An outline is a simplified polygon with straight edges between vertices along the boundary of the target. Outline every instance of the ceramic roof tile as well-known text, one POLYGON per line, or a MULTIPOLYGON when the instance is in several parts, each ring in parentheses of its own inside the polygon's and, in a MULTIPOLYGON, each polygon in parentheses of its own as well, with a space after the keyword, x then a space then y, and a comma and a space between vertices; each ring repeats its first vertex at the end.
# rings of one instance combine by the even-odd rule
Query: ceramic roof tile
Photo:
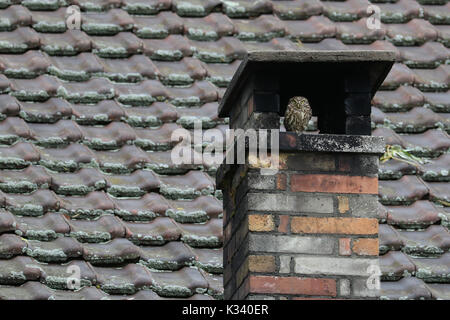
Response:
POLYGON ((180 35, 170 35, 164 39, 146 39, 142 40, 143 44, 143 53, 149 57, 154 60, 171 61, 175 61, 180 60, 184 57, 193 56, 193 49, 187 38, 180 35))
POLYGON ((0 143, 5 144, 13 144, 20 139, 28 139, 31 137, 31 133, 30 129, 26 123, 20 118, 16 117, 9 117, 4 120, 0 122, 0 143))
POLYGON ((195 48, 195 52, 194 56, 200 60, 207 63, 230 63, 237 59, 242 59, 246 51, 242 44, 240 40, 234 37, 222 37, 221 39, 215 42, 197 41, 191 40, 191 45, 195 48))
POLYGON ((223 249, 205 249, 195 248, 197 249, 192 249, 196 256, 196 260, 195 260, 194 264, 200 268, 208 272, 216 274, 221 274, 223 271, 223 249))
POLYGON ((107 181, 106 188, 107 192, 112 195, 118 197, 138 197, 143 195, 148 192, 158 189, 160 184, 159 178, 151 171, 147 170, 137 170, 129 175, 105 175, 106 183, 107 181))
POLYGON ((424 12, 424 18, 428 20, 430 23, 435 24, 442 24, 446 25, 450 24, 450 5, 448 2, 447 4, 441 5, 423 5, 421 6, 424 12))
POLYGON ((84 168, 74 173, 58 173, 52 172, 50 173, 51 179, 51 184, 50 189, 52 189, 55 193, 65 195, 85 195, 93 191, 103 190, 106 186, 106 182, 105 178, 98 170, 91 168, 84 168))
POLYGON ((19 256, 8 260, 3 260, 0 269, 0 284, 11 285, 19 285, 29 280, 38 280, 41 275, 41 271, 36 267, 32 265, 34 260, 28 257, 19 256), (18 273, 17 270, 21 270, 18 273))
POLYGON ((123 238, 126 232, 125 227, 117 217, 110 215, 104 215, 97 219, 88 221, 82 220, 71 220, 67 222, 70 227, 70 235, 76 239, 81 242, 94 243, 106 242, 115 238, 123 238))
POLYGON ((104 70, 97 57, 97 56, 91 53, 83 52, 75 56, 54 56, 50 57, 51 65, 47 72, 63 80, 74 81, 85 81, 89 79, 92 75, 96 73, 100 73, 104 70))
POLYGON ((438 32, 428 21, 420 19, 413 19, 405 24, 390 24, 386 25, 387 31, 386 35, 389 40, 393 43, 398 46, 408 46, 421 45, 426 42, 432 40, 436 40, 438 36, 438 32))
POLYGON ((95 285, 96 281, 96 274, 92 271, 92 267, 84 261, 78 260, 74 260, 66 264, 62 265, 54 264, 49 264, 37 263, 33 265, 42 269, 42 273, 40 281, 45 284, 50 288, 64 290, 70 289, 70 287, 76 287, 76 283, 74 283, 72 273, 74 272, 70 270, 79 270, 80 280, 78 284, 82 287, 95 285))
POLYGON ((16 79, 11 81, 11 94, 19 100, 24 101, 44 101, 56 96, 61 84, 57 79, 46 75, 42 75, 34 79, 16 79))
POLYGON ((450 272, 450 253, 447 253, 438 258, 413 258, 412 260, 416 265, 417 269, 416 273, 416 277, 426 282, 448 282, 448 275, 450 272))
POLYGON ((390 206, 386 207, 388 211, 387 224, 394 225, 399 228, 404 228, 408 229, 417 228, 425 228, 430 225, 434 224, 440 220, 439 212, 429 201, 423 200, 419 200, 408 206, 390 206))
POLYGON ((381 283, 381 299, 388 300, 402 300, 431 299, 431 293, 422 280, 420 280, 415 277, 406 277, 401 280, 395 282, 387 281, 381 283))
POLYGON ((100 167, 102 171, 109 173, 129 173, 137 169, 143 168, 150 160, 149 155, 141 149, 135 146, 129 145, 125 145, 117 151, 96 151, 95 156, 100 167))
POLYGON ((180 16, 195 17, 199 17, 206 16, 220 4, 220 0, 172 0, 172 7, 175 12, 180 16))
POLYGON ((169 94, 168 98, 169 98, 170 103, 176 106, 198 106, 210 102, 217 101, 218 97, 217 91, 216 87, 207 81, 197 81, 189 87, 176 87, 168 88, 169 94))
POLYGON ((2 73, 0 76, 0 93, 2 94, 7 93, 9 92, 11 88, 10 89, 11 84, 10 80, 5 76, 2 73))
POLYGON ((70 120, 60 120, 50 126, 44 123, 27 123, 31 131, 32 137, 35 143, 40 146, 46 147, 63 146, 68 144, 68 143, 80 141, 83 137, 83 134, 80 128, 74 121, 70 120))
POLYGON ((39 48, 41 41, 40 35, 32 29, 27 27, 20 27, 12 31, 6 32, 7 31, 0 32, 0 53, 22 53, 26 51, 31 49, 35 49, 39 48))
POLYGON ((140 248, 136 246, 128 240, 122 238, 120 239, 114 239, 106 243, 84 243, 82 249, 82 253, 84 260, 88 262, 93 265, 119 265, 131 261, 136 261, 141 256, 141 252, 140 248))
POLYGON ((70 228, 68 224, 61 214, 53 212, 50 212, 40 217, 16 217, 17 225, 17 229, 15 232, 20 236, 30 240, 50 241, 57 238, 59 234, 67 234, 70 232, 70 228))
POLYGON ((323 5, 321 1, 317 0, 308 0, 306 1, 295 0, 291 1, 279 1, 273 2, 273 11, 280 19, 287 20, 303 20, 308 18, 314 15, 320 15, 323 10, 323 5))
POLYGON ((420 107, 416 107, 411 110, 407 112, 393 113, 387 113, 383 124, 393 129, 394 131, 404 133, 418 133, 426 131, 427 129, 442 128, 448 127, 448 123, 444 117, 444 119, 436 113, 429 109, 420 107))
POLYGON ((440 182, 427 182, 428 185, 430 189, 430 199, 438 204, 443 205, 447 205, 450 201, 450 188, 448 183, 440 182))
POLYGON ((25 216, 39 216, 43 215, 48 212, 58 210, 60 206, 60 200, 55 194, 55 193, 47 189, 40 189, 28 194, 7 194, 5 201, 5 208, 11 212, 16 215, 25 216))
POLYGON ((201 62, 193 58, 187 57, 178 62, 170 62, 162 61, 154 62, 158 70, 158 78, 163 84, 168 85, 187 85, 191 84, 196 80, 200 80, 204 79, 206 75, 206 71, 201 62))
POLYGON ((69 0, 72 5, 76 5, 80 7, 83 11, 94 11, 92 12, 104 11, 113 8, 118 7, 122 4, 123 0, 69 0))
POLYGON ((421 15, 421 7, 418 2, 411 0, 400 0, 393 3, 383 3, 377 4, 381 10, 381 21, 384 23, 405 23, 415 18, 419 18, 421 15))
POLYGON ((91 36, 90 39, 92 42, 92 52, 103 58, 126 58, 134 54, 141 53, 143 48, 143 42, 133 34, 127 33, 125 32, 121 32, 113 36, 91 36))
POLYGON ((134 16, 134 28, 133 32, 140 38, 163 39, 172 34, 182 34, 184 25, 183 24, 183 20, 179 16, 174 13, 170 12, 162 12, 157 15, 153 16, 134 16))
POLYGON ((61 5, 59 1, 55 0, 40 1, 28 0, 23 0, 25 1, 21 1, 21 4, 31 10, 56 10, 61 5))
POLYGON ((114 121, 120 121, 125 115, 125 111, 120 107, 118 103, 113 100, 103 100, 94 105, 90 104, 75 104, 71 105, 71 109, 73 116, 72 118, 79 124, 84 125, 102 125, 110 123, 114 121))
POLYGON ((449 300, 450 298, 450 285, 448 284, 436 283, 430 284, 432 283, 428 283, 427 286, 431 293, 433 298, 439 300, 449 300))
POLYGON ((13 234, 3 234, 1 235, 0 236, 0 258, 3 259, 10 259, 15 256, 21 255, 23 251, 27 246, 27 242, 26 242, 18 236, 13 234))
POLYGON ((405 147, 415 154, 422 156, 429 156, 434 157, 438 156, 447 151, 450 146, 450 140, 447 133, 445 131, 434 129, 430 129, 423 133, 414 135, 402 135, 402 139, 406 142, 405 147))
POLYGON ((153 127, 160 126, 162 123, 176 121, 178 117, 178 113, 174 106, 166 103, 160 102, 154 102, 151 106, 147 107, 142 107, 124 108, 126 115, 124 120, 132 126, 139 127, 153 127))
POLYGON ((2 18, 0 18, 1 26, 0 31, 10 31, 15 29, 18 27, 23 27, 31 25, 32 17, 31 13, 26 7, 19 5, 12 5, 2 11, 2 18))
POLYGON ((446 25, 436 25, 435 28, 437 30, 438 34, 438 41, 444 44, 444 46, 449 47, 450 47, 450 26, 446 25))
POLYGON ((28 240, 26 243, 26 247, 24 251, 26 255, 35 259, 40 262, 54 263, 57 262, 65 262, 70 259, 75 258, 81 257, 83 248, 79 242, 72 238, 62 236, 64 237, 59 237, 52 241, 48 241, 28 240))
POLYGON ((172 135, 175 130, 179 130, 181 127, 174 123, 167 123, 156 129, 140 128, 135 129, 136 136, 136 140, 134 142, 135 145, 145 150, 155 151, 164 150, 169 150, 173 148, 179 141, 172 141, 172 135))
MULTIPOLYGON (((115 215, 119 216, 123 221, 150 221, 159 216, 164 216, 170 206, 165 198, 159 194, 155 193, 148 193, 139 198, 113 198, 114 206, 115 207, 114 211, 115 215)), ((127 190, 129 195, 132 190, 127 190)), ((137 193, 134 189, 135 194, 137 193)))
POLYGON ((275 38, 283 37, 285 34, 285 30, 284 23, 276 17, 271 15, 262 15, 252 20, 244 19, 240 20, 236 19, 232 21, 236 29, 237 37, 238 38, 243 41, 261 41, 265 42, 275 38))
POLYGON ((146 80, 138 84, 115 84, 114 89, 116 93, 117 99, 120 103, 127 105, 136 106, 143 106, 150 105, 154 102, 164 100, 169 96, 168 88, 164 87, 159 81, 155 80, 146 80))
POLYGON ((160 186, 160 191, 166 198, 173 199, 185 199, 196 198, 197 196, 210 194, 214 192, 215 182, 212 178, 205 173, 201 171, 191 171, 186 174, 179 176, 160 176, 161 185, 160 186))
POLYGON ((9 116, 15 116, 19 115, 20 107, 20 106, 16 98, 9 95, 0 95, 0 120, 4 120, 5 119, 9 116))
POLYGON ((167 10, 171 8, 172 0, 123 0, 122 8, 131 14, 153 15, 163 10, 167 10))
POLYGON ((214 102, 204 104, 204 105, 198 108, 188 107, 190 108, 178 108, 178 112, 179 118, 176 122, 181 125, 186 129, 190 129, 194 128, 196 121, 201 121, 203 129, 214 128, 217 124, 223 122, 218 116, 218 103, 214 102))
POLYGON ((422 91, 447 91, 449 87, 450 79, 450 65, 441 65, 434 70, 426 69, 415 69, 414 72, 416 76, 415 77, 414 85, 422 91))
POLYGON ((414 175, 420 170, 415 166, 405 162, 391 159, 384 163, 380 162, 378 175, 380 180, 396 180, 400 178, 405 175, 414 175))
POLYGON ((100 300, 109 299, 106 293, 95 287, 90 287, 86 286, 74 292, 62 290, 55 290, 52 292, 51 299, 56 300, 100 300))
POLYGON ((67 29, 65 16, 68 9, 63 7, 53 11, 33 11, 31 19, 32 19, 31 25, 33 29, 39 32, 46 33, 54 32, 55 33, 61 33, 66 31, 67 29))
POLYGON ((426 163, 421 165, 421 176, 423 180, 428 181, 450 181, 450 175, 449 171, 450 165, 450 154, 446 153, 426 163))
POLYGON ((10 212, 0 208, 0 214, 1 212, 0 219, 0 233, 15 231, 17 227, 17 223, 15 218, 13 214, 10 212))
POLYGON ((0 147, 0 168, 5 169, 18 169, 23 168, 27 166, 32 162, 39 161, 40 157, 39 153, 35 147, 32 144, 24 142, 18 142, 12 146, 6 147, 0 147))
POLYGON ((95 161, 95 158, 93 153, 89 150, 89 148, 81 144, 70 144, 66 147, 62 148, 55 148, 39 149, 40 157, 39 164, 49 169, 54 171, 63 172, 74 171, 79 169, 84 166, 94 165, 95 161))
POLYGON ((404 176, 398 180, 390 180, 380 181, 379 187, 380 203, 388 205, 406 205, 411 204, 415 201, 421 199, 427 195, 429 191, 427 187, 420 179, 415 176, 404 176))
POLYGON ((99 150, 112 150, 117 149, 121 147, 126 144, 133 142, 136 138, 135 132, 128 124, 121 122, 112 122, 105 126, 80 126, 84 138, 83 143, 92 149, 99 150))
POLYGON ((422 256, 426 257, 431 256, 439 256, 446 252, 450 247, 450 235, 448 231, 445 227, 438 225, 432 225, 422 231, 398 230, 398 234, 404 240, 404 244, 402 251, 408 254, 416 256, 422 256))
POLYGON ((222 223, 222 219, 212 219, 207 222, 203 224, 178 224, 182 230, 181 236, 181 240, 185 243, 192 247, 199 248, 217 248, 221 246, 223 240, 222 223))
POLYGON ((229 16, 234 18, 260 16, 261 14, 272 13, 273 5, 271 1, 265 0, 258 1, 238 0, 233 1, 228 1, 222 2, 223 12, 229 16))
POLYGON ((399 251, 391 251, 379 257, 380 267, 382 272, 381 279, 389 281, 396 281, 402 278, 410 276, 414 274, 416 270, 415 264, 410 260, 407 255, 399 251))
POLYGON ((434 111, 437 112, 450 112, 450 99, 447 93, 441 92, 432 93, 430 92, 425 92, 424 94, 426 103, 425 106, 430 108, 434 111))
POLYGON ((236 70, 241 62, 240 60, 236 60, 229 64, 217 63, 204 63, 203 65, 207 72, 207 77, 206 79, 214 84, 219 87, 226 87, 231 81, 233 75, 236 70))
POLYGON ((152 61, 144 55, 138 54, 139 55, 134 55, 128 58, 120 59, 107 59, 99 58, 103 67, 102 72, 98 75, 106 77, 112 81, 121 82, 138 82, 147 79, 155 79, 158 74, 158 70, 152 61))
POLYGON ((403 86, 403 85, 392 91, 378 91, 372 100, 372 105, 375 106, 385 112, 404 112, 409 110, 415 107, 419 107, 423 105, 425 101, 424 94, 419 90, 411 86, 403 86))
POLYGON ((35 191, 39 188, 48 188, 51 183, 51 176, 46 172, 44 168, 35 166, 31 166, 19 171, 17 170, 3 170, 0 179, 0 189, 5 192, 12 193, 23 193, 35 191))
POLYGON ((62 82, 61 86, 58 90, 58 95, 69 101, 73 103, 95 103, 102 100, 114 98, 114 88, 112 84, 107 80, 103 78, 93 78, 85 82, 62 82))
POLYGON ((161 245, 166 243, 170 241, 175 241, 179 239, 180 235, 180 230, 170 218, 163 217, 159 217, 149 222, 124 222, 127 232, 127 238, 134 243, 138 245, 161 245))
POLYGON ((347 44, 369 44, 377 40, 383 39, 387 30, 383 24, 379 29, 371 29, 367 28, 367 18, 362 18, 355 22, 340 22, 335 24, 337 29, 336 34, 336 38, 347 44))
POLYGON ((397 88, 401 85, 410 85, 414 84, 416 77, 415 73, 405 65, 400 63, 395 63, 387 76, 381 85, 381 89, 388 90, 392 90, 397 88))
POLYGON ((22 55, 12 54, 4 54, 0 55, 0 71, 8 77, 11 78, 34 78, 46 72, 51 63, 47 56, 40 51, 34 50, 30 50, 22 55))
POLYGON ((20 102, 20 111, 19 116, 27 122, 48 123, 52 123, 56 122, 61 119, 68 119, 72 114, 72 109, 70 104, 66 101, 62 99, 56 98, 51 98, 44 102, 20 102))
POLYGON ((166 272, 153 272, 152 275, 154 282, 152 289, 160 295, 168 297, 187 297, 191 296, 195 293, 205 293, 208 288, 208 283, 199 271, 193 268, 185 267, 178 271, 166 272))
POLYGON ((313 16, 308 19, 300 21, 285 21, 284 23, 286 27, 287 33, 291 39, 295 40, 299 40, 302 42, 318 42, 326 38, 333 38, 336 34, 336 25, 327 18, 322 16, 313 16))
POLYGON ((366 0, 348 0, 350 1, 336 2, 324 2, 323 14, 333 21, 352 21, 359 20, 360 18, 368 16, 367 12, 367 8, 370 4, 370 2, 366 0))
MULTIPOLYGON (((107 214, 113 214, 114 212, 115 206, 113 202, 104 192, 100 191, 93 191, 84 196, 59 196, 60 202, 60 212, 68 216, 72 219, 98 218, 100 216, 107 214)), ((105 220, 109 221, 112 219, 108 218, 105 220)), ((95 229, 95 224, 91 227, 95 229)))
POLYGON ((50 33, 45 35, 45 37, 42 37, 40 44, 43 51, 50 55, 56 55, 54 56, 65 55, 72 56, 77 54, 83 52, 91 51, 92 45, 91 39, 83 32, 79 30, 74 30, 70 29, 63 33, 50 33))
POLYGON ((177 241, 172 241, 162 246, 147 246, 141 247, 141 255, 140 262, 146 266, 151 269, 164 270, 178 270, 185 266, 189 266, 195 259, 195 256, 191 249, 181 242, 177 241))
POLYGON ((432 69, 439 66, 441 64, 445 64, 450 57, 450 50, 446 48, 441 44, 437 42, 428 42, 423 45, 419 47, 399 47, 404 64, 412 68, 430 68, 432 69))
POLYGON ((131 30, 134 25, 134 20, 126 11, 118 9, 112 9, 104 13, 83 13, 81 16, 81 29, 85 32, 90 35, 114 35, 120 32, 127 31, 131 30))
POLYGON ((195 18, 185 19, 183 23, 184 24, 184 28, 183 32, 189 39, 203 41, 213 41, 218 39, 224 36, 233 36, 236 32, 236 28, 238 23, 236 19, 232 21, 228 17, 223 15, 220 13, 212 13, 207 16, 203 18, 195 18))
POLYGON ((43 284, 34 281, 30 281, 18 287, 16 286, 6 286, 4 285, 0 286, 0 300, 47 300, 51 297, 51 293, 50 289, 43 284))

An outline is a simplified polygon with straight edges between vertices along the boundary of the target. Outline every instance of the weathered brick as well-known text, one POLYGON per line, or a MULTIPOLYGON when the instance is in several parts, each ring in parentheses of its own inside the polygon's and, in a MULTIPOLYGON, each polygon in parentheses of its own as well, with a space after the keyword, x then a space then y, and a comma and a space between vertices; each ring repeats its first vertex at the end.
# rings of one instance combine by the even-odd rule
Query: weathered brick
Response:
POLYGON ((349 200, 347 196, 337 196, 338 202, 338 208, 339 212, 343 214, 344 213, 348 212, 350 208, 349 205, 349 200))
POLYGON ((368 271, 369 265, 378 264, 378 259, 361 258, 357 259, 348 257, 331 257, 309 256, 298 256, 294 258, 294 272, 301 274, 311 274, 342 275, 365 276, 369 276, 368 271))
MULTIPOLYGON (((352 287, 353 295, 357 297, 368 298, 372 298, 379 297, 380 295, 380 289, 375 286, 368 286, 368 279, 371 284, 371 281, 367 278, 357 278, 352 280, 352 287)), ((377 282, 379 283, 379 277, 375 276, 373 277, 377 278, 377 282)))
POLYGON ((378 177, 351 176, 339 175, 313 174, 295 174, 291 176, 290 185, 293 192, 317 192, 340 193, 376 194, 378 193, 378 177))
POLYGON ((286 190, 287 186, 287 178, 286 174, 280 173, 278 175, 277 173, 276 188, 279 190, 286 190))
POLYGON ((333 279, 328 279, 320 278, 322 279, 309 278, 265 276, 250 276, 250 291, 254 293, 302 294, 309 295, 336 296, 336 281, 333 279))
POLYGON ((252 272, 275 272, 276 265, 275 264, 275 257, 270 255, 250 255, 248 261, 249 259, 249 270, 252 272))
POLYGON ((340 238, 339 241, 339 255, 346 256, 351 255, 351 239, 349 238, 340 238))
POLYGON ((290 273, 290 268, 291 256, 284 256, 284 255, 279 257, 280 261, 279 273, 290 273))
POLYGON ((353 241, 353 252, 359 255, 378 255, 379 253, 379 243, 378 239, 362 238, 361 239, 357 239, 353 241))
POLYGON ((378 223, 377 219, 365 218, 331 218, 325 217, 321 218, 311 217, 293 217, 291 220, 291 231, 295 233, 318 233, 341 234, 378 234, 378 223))
POLYGON ((293 236, 274 235, 256 234, 249 234, 249 249, 253 252, 268 252, 291 253, 323 254, 332 254, 335 246, 335 239, 328 237, 315 237, 293 236))
POLYGON ((341 296, 349 296, 351 293, 350 280, 348 279, 340 279, 339 282, 339 292, 341 296))
POLYGON ((296 153, 294 154, 287 154, 283 159, 283 163, 289 170, 308 171, 335 171, 335 156, 331 154, 319 153, 296 153))
POLYGON ((332 196, 324 195, 305 194, 303 195, 292 195, 281 193, 272 194, 268 193, 248 193, 247 197, 248 201, 248 210, 260 211, 297 212, 320 213, 333 213, 333 201, 332 196))
POLYGON ((349 200, 349 206, 351 215, 357 217, 364 217, 373 218, 377 217, 378 201, 378 195, 358 194, 353 194, 351 195, 347 195, 349 200))
POLYGON ((288 215, 280 215, 279 218, 279 222, 278 231, 283 233, 287 233, 288 232, 290 216, 288 215))
POLYGON ((277 181, 277 180, 276 176, 272 175, 261 175, 259 171, 257 172, 248 172, 247 175, 248 182, 248 186, 250 189, 259 190, 271 190, 275 189, 277 181))
POLYGON ((249 226, 249 230, 252 231, 272 231, 274 228, 274 224, 273 215, 249 215, 248 218, 249 226))

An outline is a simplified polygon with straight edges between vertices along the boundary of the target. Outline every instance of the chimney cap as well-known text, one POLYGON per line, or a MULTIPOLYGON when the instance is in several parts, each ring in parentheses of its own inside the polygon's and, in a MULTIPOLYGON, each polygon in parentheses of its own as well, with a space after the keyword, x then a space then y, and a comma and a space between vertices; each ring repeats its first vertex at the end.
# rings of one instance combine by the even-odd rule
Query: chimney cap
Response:
MULTIPOLYGON (((356 75, 369 80, 367 84, 372 97, 387 75, 395 60, 396 53, 392 51, 360 50, 329 50, 325 51, 311 50, 303 51, 249 51, 235 73, 220 103, 218 111, 220 117, 228 117, 232 108, 235 104, 250 76, 258 72, 258 79, 266 75, 269 79, 279 79, 288 83, 295 81, 296 87, 311 86, 311 79, 315 78, 322 89, 321 95, 327 95, 327 89, 335 87, 338 81, 345 82, 345 78, 349 75, 356 75), (316 77, 321 74, 320 80, 316 77)), ((279 95, 295 95, 290 92, 284 92, 279 95)), ((288 96, 280 98, 286 100, 288 96)))

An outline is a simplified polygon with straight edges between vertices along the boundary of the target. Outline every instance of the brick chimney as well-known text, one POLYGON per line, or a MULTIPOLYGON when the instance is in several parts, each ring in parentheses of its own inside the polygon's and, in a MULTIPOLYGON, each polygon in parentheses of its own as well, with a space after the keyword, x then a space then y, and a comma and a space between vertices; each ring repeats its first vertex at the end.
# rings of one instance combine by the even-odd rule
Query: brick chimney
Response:
MULTIPOLYGON (((271 140, 269 144, 269 153, 278 159, 278 168, 271 174, 262 174, 260 169, 267 164, 259 158, 255 159, 249 151, 250 139, 245 145, 245 163, 236 163, 238 142, 234 140, 234 151, 217 171, 217 186, 223 190, 224 222, 224 299, 343 299, 378 298, 379 292, 377 197, 378 191, 378 157, 385 151, 383 138, 370 136, 370 101, 392 66, 395 53, 383 51, 324 51, 270 52, 250 52, 239 67, 219 107, 220 117, 230 117, 230 126, 234 129, 265 129, 278 130, 288 101, 293 96, 307 97, 318 120, 319 134, 284 132, 278 133, 278 146, 271 140)), ((265 147, 265 141, 259 140, 257 150, 265 147)))

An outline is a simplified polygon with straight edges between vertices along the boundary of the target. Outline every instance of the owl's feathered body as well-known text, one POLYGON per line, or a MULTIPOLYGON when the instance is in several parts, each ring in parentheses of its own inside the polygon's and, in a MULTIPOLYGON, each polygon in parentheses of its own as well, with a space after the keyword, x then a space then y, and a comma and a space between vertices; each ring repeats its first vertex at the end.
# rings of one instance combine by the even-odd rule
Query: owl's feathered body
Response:
POLYGON ((293 131, 298 133, 303 131, 307 126, 312 116, 312 110, 307 99, 303 97, 297 96, 299 97, 294 97, 290 99, 286 111, 284 121, 284 125, 287 131, 293 131))

